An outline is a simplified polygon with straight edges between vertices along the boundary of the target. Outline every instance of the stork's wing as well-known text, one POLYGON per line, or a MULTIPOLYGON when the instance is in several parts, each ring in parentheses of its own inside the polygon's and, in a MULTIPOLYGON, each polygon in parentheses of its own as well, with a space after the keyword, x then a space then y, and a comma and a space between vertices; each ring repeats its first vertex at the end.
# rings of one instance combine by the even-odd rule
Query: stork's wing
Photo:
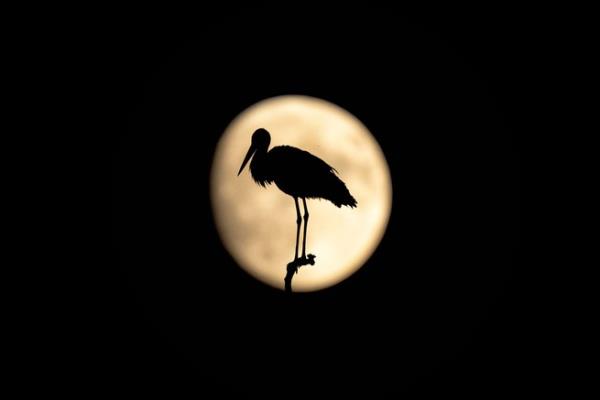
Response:
POLYGON ((286 165, 292 165, 296 168, 302 168, 305 174, 309 175, 316 175, 333 172, 337 174, 337 170, 321 159, 306 151, 290 146, 283 145, 272 148, 269 152, 269 158, 271 158, 277 166, 286 165))
POLYGON ((337 171, 324 161, 308 152, 289 146, 276 146, 268 152, 269 168, 277 185, 288 194, 300 197, 327 199, 337 206, 346 205, 354 208, 357 203, 348 190, 345 184, 337 175, 337 171))

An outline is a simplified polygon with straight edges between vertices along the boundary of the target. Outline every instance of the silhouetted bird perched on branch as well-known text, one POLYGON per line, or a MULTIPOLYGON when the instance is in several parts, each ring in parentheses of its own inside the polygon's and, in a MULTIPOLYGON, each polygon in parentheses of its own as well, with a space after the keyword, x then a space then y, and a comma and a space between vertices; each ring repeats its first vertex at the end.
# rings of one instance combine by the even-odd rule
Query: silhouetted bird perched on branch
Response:
POLYGON ((317 198, 329 200, 338 207, 345 205, 354 208, 357 204, 344 183, 338 177, 335 169, 319 158, 306 151, 290 146, 277 146, 268 151, 271 138, 267 130, 260 128, 253 133, 251 145, 245 157, 238 173, 240 174, 250 159, 250 170, 254 180, 263 187, 274 182, 280 190, 294 198, 297 214, 297 231, 295 255, 295 260, 290 264, 296 271, 298 266, 309 264, 314 264, 314 255, 309 254, 307 259, 305 250, 307 225, 309 216, 305 198, 317 198), (302 199, 304 210, 304 231, 302 257, 298 258, 298 252, 300 228, 302 220, 299 207, 298 198, 302 199))

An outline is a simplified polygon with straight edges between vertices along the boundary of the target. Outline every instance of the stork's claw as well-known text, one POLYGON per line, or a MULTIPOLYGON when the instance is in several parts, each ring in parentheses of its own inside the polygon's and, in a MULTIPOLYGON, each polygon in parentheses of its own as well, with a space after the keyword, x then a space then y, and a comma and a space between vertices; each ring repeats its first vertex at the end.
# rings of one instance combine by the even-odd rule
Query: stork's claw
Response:
POLYGON ((301 257, 296 259, 288 264, 288 271, 293 271, 293 273, 298 273, 299 266, 300 267, 301 267, 305 265, 314 265, 315 263, 315 259, 316 255, 310 254, 305 257, 301 257))

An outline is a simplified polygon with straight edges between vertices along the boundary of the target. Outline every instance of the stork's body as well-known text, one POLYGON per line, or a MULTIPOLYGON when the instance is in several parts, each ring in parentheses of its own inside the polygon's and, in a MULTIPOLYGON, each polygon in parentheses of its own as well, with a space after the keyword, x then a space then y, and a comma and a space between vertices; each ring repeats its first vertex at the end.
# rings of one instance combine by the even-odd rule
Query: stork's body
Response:
POLYGON ((306 234, 309 215, 305 199, 316 198, 328 200, 338 207, 344 206, 356 207, 357 203, 348 190, 346 186, 337 175, 335 169, 319 158, 307 152, 291 146, 277 146, 268 151, 270 140, 270 134, 264 129, 257 129, 252 136, 252 143, 238 173, 239 176, 251 157, 250 168, 253 179, 263 187, 274 182, 280 190, 294 198, 297 215, 297 231, 295 257, 295 261, 299 260, 298 253, 300 228, 302 220, 298 198, 302 200, 304 211, 304 230, 302 252, 302 259, 306 261, 306 234))

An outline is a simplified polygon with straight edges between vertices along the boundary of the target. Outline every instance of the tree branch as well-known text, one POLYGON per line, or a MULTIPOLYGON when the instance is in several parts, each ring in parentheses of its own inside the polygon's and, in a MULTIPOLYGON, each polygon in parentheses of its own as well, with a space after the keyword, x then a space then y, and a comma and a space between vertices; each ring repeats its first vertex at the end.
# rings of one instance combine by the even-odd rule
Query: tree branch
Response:
POLYGON ((305 265, 314 265, 315 261, 314 260, 316 256, 310 253, 307 257, 302 257, 295 260, 287 264, 287 273, 284 279, 285 288, 285 292, 292 293, 292 282, 293 276, 297 273, 299 268, 305 265))

